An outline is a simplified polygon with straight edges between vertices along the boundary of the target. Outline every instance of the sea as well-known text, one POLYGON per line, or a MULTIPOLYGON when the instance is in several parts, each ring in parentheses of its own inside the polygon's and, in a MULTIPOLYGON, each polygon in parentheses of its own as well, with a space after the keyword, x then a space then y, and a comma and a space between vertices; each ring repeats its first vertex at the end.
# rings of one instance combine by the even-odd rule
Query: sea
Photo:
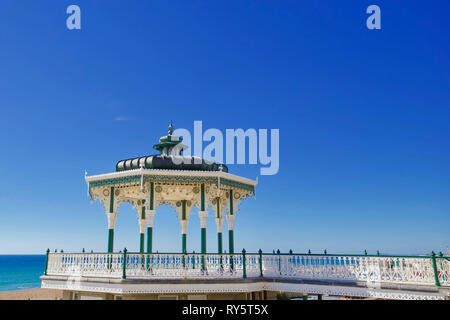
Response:
POLYGON ((0 255, 0 291, 20 290, 29 289, 40 288, 41 283, 40 276, 44 275, 46 256, 44 255, 0 255))

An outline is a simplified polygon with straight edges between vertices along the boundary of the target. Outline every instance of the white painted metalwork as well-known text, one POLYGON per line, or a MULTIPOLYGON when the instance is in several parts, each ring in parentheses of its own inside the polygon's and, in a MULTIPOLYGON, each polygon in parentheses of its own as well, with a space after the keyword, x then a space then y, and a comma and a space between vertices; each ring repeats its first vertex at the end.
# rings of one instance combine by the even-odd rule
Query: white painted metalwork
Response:
POLYGON ((448 257, 440 257, 436 259, 437 265, 437 269, 439 281, 442 286, 450 286, 450 258, 448 257))
MULTIPOLYGON (((365 281, 369 283, 390 283, 420 285, 436 285, 436 277, 433 266, 433 260, 429 257, 358 256, 344 255, 252 254, 245 254, 245 277, 250 278, 260 277, 262 272, 263 278, 305 279, 353 281, 365 281)), ((168 253, 143 254, 139 253, 127 253, 125 271, 123 263, 124 253, 48 253, 47 275, 118 278, 122 278, 124 274, 127 279, 226 279, 234 278, 239 279, 244 277, 244 256, 240 254, 190 254, 168 253)), ((436 257, 437 277, 441 286, 450 286, 450 262, 448 257, 436 257)))
POLYGON ((65 276, 63 275, 71 276, 75 275, 80 276, 107 277, 112 277, 114 278, 122 276, 123 262, 123 255, 119 254, 97 253, 88 253, 84 254, 72 253, 48 253, 48 259, 47 274, 65 276))

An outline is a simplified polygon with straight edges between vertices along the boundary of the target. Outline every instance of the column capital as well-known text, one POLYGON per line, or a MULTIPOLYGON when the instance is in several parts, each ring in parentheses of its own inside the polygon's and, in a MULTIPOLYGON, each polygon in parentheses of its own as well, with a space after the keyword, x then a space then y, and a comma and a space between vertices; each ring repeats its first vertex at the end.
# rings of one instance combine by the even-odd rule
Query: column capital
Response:
POLYGON ((223 227, 223 218, 222 217, 214 219, 216 220, 217 230, 218 233, 222 233, 223 227))
POLYGON ((208 211, 199 211, 199 215, 201 226, 201 228, 206 228, 208 213, 209 215, 208 211))
POLYGON ((228 230, 232 230, 234 229, 234 225, 235 215, 227 214, 226 217, 228 225, 228 230))
POLYGON ((181 219, 180 222, 182 229, 182 234, 186 234, 187 232, 187 228, 188 222, 187 218, 186 220, 181 219))
POLYGON ((139 223, 140 233, 143 234, 145 233, 146 221, 145 219, 139 219, 139 223))
POLYGON ((146 210, 146 214, 145 218, 146 218, 147 227, 153 227, 153 223, 156 211, 154 210, 146 210))
POLYGON ((115 228, 115 224, 117 215, 117 212, 106 212, 105 214, 107 215, 108 223, 108 229, 113 229, 115 228))

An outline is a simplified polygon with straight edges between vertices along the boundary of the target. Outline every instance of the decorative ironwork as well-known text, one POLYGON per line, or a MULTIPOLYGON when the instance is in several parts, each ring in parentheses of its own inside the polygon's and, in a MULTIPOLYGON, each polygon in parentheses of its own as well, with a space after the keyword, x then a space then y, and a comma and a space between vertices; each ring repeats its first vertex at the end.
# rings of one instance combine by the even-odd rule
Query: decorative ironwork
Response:
MULTIPOLYGON (((144 182, 167 183, 184 183, 188 184, 195 183, 195 184, 202 183, 206 183, 213 184, 217 186, 219 185, 219 178, 217 177, 186 176, 153 175, 152 175, 144 175, 143 179, 144 182)), ((89 182, 89 189, 101 186, 118 186, 128 184, 133 184, 140 183, 142 174, 116 178, 106 179, 94 181, 89 182)), ((225 178, 220 178, 220 185, 226 186, 243 190, 253 193, 255 192, 255 187, 252 185, 230 180, 225 178)))
MULTIPOLYGON (((244 261, 247 278, 263 277, 270 278, 330 280, 353 281, 364 281, 372 283, 391 283, 419 285, 435 285, 435 280, 432 259, 428 257, 359 256, 333 255, 272 254, 252 253, 240 254, 197 254, 163 253, 148 254, 138 253, 128 253, 124 255, 120 253, 48 253, 47 270, 47 275, 55 276, 72 275, 117 278, 121 278, 125 259, 126 263, 125 267, 127 279, 166 279, 243 278, 244 272, 244 261), (201 267, 204 258, 206 268, 201 267)), ((450 262, 448 257, 436 257, 437 269, 441 286, 450 286, 450 262)))

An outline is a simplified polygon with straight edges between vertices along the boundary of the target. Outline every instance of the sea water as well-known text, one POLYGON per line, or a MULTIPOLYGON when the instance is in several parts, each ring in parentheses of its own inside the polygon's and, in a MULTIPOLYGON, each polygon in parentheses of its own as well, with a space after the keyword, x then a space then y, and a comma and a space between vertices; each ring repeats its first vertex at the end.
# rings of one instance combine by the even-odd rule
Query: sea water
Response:
POLYGON ((44 273, 46 256, 44 255, 0 255, 0 291, 19 290, 39 288, 41 283, 40 278, 44 273))

